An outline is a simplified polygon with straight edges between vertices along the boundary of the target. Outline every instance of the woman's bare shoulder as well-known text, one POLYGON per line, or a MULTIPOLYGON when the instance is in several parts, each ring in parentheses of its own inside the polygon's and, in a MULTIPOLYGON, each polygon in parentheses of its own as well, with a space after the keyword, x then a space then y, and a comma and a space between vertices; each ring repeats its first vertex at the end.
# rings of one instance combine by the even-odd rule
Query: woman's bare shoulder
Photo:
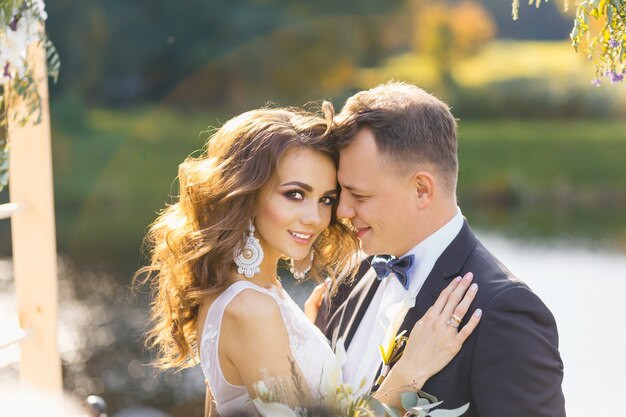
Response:
POLYGON ((280 309, 274 298, 268 294, 252 289, 244 289, 233 298, 224 310, 224 318, 236 325, 244 326, 251 325, 258 327, 259 323, 270 324, 277 320, 282 324, 280 309))

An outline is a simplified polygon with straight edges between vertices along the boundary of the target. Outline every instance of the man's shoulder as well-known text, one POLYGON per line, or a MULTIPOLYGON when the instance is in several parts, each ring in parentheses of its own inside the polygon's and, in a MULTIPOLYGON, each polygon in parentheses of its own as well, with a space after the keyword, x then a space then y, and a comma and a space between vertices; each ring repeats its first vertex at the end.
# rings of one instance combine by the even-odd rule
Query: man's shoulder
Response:
POLYGON ((479 284, 483 284, 488 288, 496 290, 518 285, 527 286, 524 282, 511 271, 492 253, 478 240, 474 249, 468 257, 464 266, 465 270, 473 272, 475 276, 474 280, 479 284))
POLYGON ((539 298, 526 283, 512 272, 494 255, 479 241, 468 258, 464 268, 464 272, 472 272, 474 275, 474 281, 479 286, 479 290, 476 302, 481 308, 498 306, 499 305, 515 305, 527 303, 537 304, 538 303, 547 308, 539 298))

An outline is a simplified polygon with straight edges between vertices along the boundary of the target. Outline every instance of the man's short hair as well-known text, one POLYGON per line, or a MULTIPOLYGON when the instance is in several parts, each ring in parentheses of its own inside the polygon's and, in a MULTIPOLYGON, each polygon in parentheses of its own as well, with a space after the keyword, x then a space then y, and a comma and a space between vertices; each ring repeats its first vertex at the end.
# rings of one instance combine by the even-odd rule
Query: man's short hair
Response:
POLYGON ((458 171, 457 146, 457 124, 447 105, 436 97, 413 85, 401 82, 389 82, 365 91, 360 92, 349 98, 339 114, 335 118, 334 134, 335 146, 339 150, 351 143, 355 135, 365 127, 373 133, 378 150, 405 171, 425 163, 432 164, 442 180, 443 188, 451 194, 455 194, 458 171))

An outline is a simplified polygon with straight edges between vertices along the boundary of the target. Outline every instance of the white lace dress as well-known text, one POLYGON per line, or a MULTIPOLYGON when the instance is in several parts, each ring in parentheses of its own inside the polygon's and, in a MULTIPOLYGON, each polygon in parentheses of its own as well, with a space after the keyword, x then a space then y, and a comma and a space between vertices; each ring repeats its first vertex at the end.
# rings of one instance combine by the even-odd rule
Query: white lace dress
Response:
MULTIPOLYGON (((276 287, 266 289, 246 281, 238 281, 229 287, 215 299, 208 312, 201 337, 200 359, 202 369, 207 380, 216 403, 217 412, 223 417, 243 412, 256 413, 245 386, 233 385, 226 381, 221 369, 218 354, 218 346, 221 324, 225 308, 235 296, 245 289, 251 289, 271 296, 279 306, 289 338, 292 355, 314 397, 319 396, 319 388, 323 371, 330 369, 335 360, 335 356, 330 347, 325 337, 309 320, 300 308, 289 296, 285 291, 276 287)), ((254 354, 254 348, 250 347, 250 354, 254 354)))

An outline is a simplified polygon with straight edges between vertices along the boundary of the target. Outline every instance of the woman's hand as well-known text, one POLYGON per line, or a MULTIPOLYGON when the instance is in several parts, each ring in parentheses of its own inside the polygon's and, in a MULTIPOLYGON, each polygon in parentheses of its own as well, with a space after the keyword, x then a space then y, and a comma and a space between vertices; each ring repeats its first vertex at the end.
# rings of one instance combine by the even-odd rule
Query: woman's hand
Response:
POLYGON ((325 282, 320 284, 316 286, 309 297, 304 304, 304 312, 311 322, 315 323, 318 313, 324 298, 328 293, 329 288, 331 281, 329 277, 325 282))
POLYGON ((466 325, 459 332, 458 328, 461 321, 466 314, 478 290, 477 284, 471 284, 473 273, 468 273, 463 277, 458 277, 445 289, 441 293, 435 303, 415 325, 411 332, 402 356, 394 368, 407 371, 407 378, 411 373, 416 381, 423 383, 446 366, 459 351, 463 343, 479 323, 482 312, 479 308, 474 312, 466 325))
POLYGON ((435 303, 415 325, 411 332, 402 356, 391 370, 374 396, 392 406, 398 406, 400 402, 400 393, 408 386, 421 389, 427 380, 446 366, 459 351, 463 343, 479 323, 482 311, 477 309, 463 328, 459 331, 459 324, 467 312, 478 291, 478 286, 472 283, 473 273, 468 273, 463 277, 458 277, 445 289, 441 292, 435 303))

